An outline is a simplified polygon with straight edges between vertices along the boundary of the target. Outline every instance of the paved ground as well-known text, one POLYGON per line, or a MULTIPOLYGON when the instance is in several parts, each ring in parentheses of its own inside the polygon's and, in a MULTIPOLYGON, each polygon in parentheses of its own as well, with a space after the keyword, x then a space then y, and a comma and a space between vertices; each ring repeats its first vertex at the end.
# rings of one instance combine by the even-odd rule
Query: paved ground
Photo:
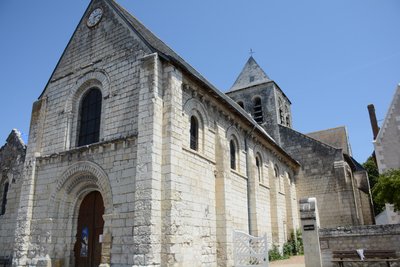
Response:
POLYGON ((305 265, 304 256, 294 256, 290 258, 291 259, 276 261, 270 262, 269 266, 278 267, 305 267, 305 265))

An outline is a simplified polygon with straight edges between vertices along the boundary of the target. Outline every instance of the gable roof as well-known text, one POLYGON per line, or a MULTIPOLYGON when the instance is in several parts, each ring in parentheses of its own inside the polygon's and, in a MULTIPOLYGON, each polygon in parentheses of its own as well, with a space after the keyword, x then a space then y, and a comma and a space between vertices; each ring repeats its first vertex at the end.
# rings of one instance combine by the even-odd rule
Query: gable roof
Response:
POLYGON ((255 60, 251 55, 250 57, 244 66, 241 72, 229 91, 234 91, 256 85, 261 84, 272 81, 267 75, 264 71, 255 60))
MULTIPOLYGON (((269 141, 273 146, 290 160, 294 165, 299 166, 299 163, 295 160, 282 148, 274 140, 263 128, 256 123, 252 117, 248 114, 229 97, 227 96, 215 87, 209 82, 198 72, 176 53, 149 30, 138 20, 113 0, 104 0, 107 2, 115 9, 128 24, 131 28, 149 47, 153 52, 157 52, 163 59, 171 62, 179 67, 185 72, 210 90, 207 91, 212 94, 223 103, 232 111, 239 114, 245 119, 269 141)), ((262 69, 259 67, 262 72, 262 69)))
MULTIPOLYGON (((77 26, 70 40, 61 57, 63 56, 69 44, 73 38, 78 28, 93 2, 98 1, 104 1, 125 21, 127 25, 148 47, 153 53, 158 53, 159 57, 164 60, 173 64, 181 69, 185 73, 205 87, 205 89, 223 104, 231 111, 239 115, 253 127, 253 129, 262 134, 271 145, 288 158, 290 162, 296 166, 300 164, 295 160, 282 148, 274 140, 265 130, 254 121, 254 119, 241 108, 229 97, 216 88, 182 58, 149 30, 138 20, 122 7, 113 0, 91 0, 83 16, 77 26)), ((50 78, 39 98, 40 99, 44 93, 46 88, 50 82, 51 77, 50 78)), ((55 68, 51 76, 55 75, 54 74, 61 59, 60 59, 55 68)))
POLYGON ((333 128, 314 132, 306 134, 306 135, 326 144, 327 144, 333 147, 342 149, 344 153, 351 156, 351 150, 349 142, 348 137, 347 131, 345 126, 341 126, 339 127, 333 128))
POLYGON ((383 138, 383 135, 390 122, 390 120, 394 113, 395 109, 395 105, 399 102, 400 102, 400 84, 398 84, 394 95, 385 117, 384 121, 375 139, 375 142, 379 142, 379 140, 383 138))

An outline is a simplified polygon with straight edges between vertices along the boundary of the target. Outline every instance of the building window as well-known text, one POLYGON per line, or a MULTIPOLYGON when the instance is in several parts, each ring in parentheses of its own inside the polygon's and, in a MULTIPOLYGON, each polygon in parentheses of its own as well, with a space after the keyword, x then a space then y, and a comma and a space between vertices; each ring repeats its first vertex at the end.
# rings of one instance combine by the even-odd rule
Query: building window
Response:
POLYGON ((274 168, 274 176, 277 178, 279 178, 279 170, 277 165, 275 165, 274 168))
POLYGON ((254 119, 257 123, 261 124, 263 121, 263 117, 262 106, 261 99, 258 97, 254 99, 254 119))
POLYGON ((231 169, 236 170, 236 146, 234 140, 231 140, 230 143, 230 165, 231 169))
POLYGON ((249 78, 249 82, 254 82, 255 78, 254 76, 250 76, 249 78))
POLYGON ((262 163, 259 156, 256 156, 256 161, 257 173, 258 179, 261 184, 262 181, 262 163))
POLYGON ((243 110, 244 108, 244 103, 242 101, 238 101, 237 103, 243 110))
POLYGON ((280 124, 284 124, 284 118, 285 120, 283 106, 282 101, 280 98, 278 101, 279 114, 280 124))
POLYGON ((86 94, 83 98, 81 103, 80 114, 80 120, 79 137, 78 146, 88 145, 99 141, 100 129, 101 112, 102 100, 102 96, 100 90, 96 88, 91 88, 86 94))
POLYGON ((197 118, 195 116, 191 116, 190 127, 190 148, 197 151, 198 150, 198 146, 199 126, 197 118))
POLYGON ((7 199, 7 195, 9 186, 9 184, 10 183, 6 182, 3 187, 2 198, 1 206, 0 215, 4 215, 6 210, 7 199))
POLYGON ((289 110, 288 106, 285 106, 286 121, 286 124, 289 128, 290 126, 290 117, 289 110))

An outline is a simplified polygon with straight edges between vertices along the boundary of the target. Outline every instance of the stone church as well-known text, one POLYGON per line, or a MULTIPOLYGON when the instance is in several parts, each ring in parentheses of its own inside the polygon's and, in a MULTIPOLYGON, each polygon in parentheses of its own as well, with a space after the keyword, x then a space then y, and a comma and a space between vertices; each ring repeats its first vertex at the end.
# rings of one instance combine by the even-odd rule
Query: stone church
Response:
POLYGON ((233 266, 233 230, 240 230, 258 236, 266 234, 270 249, 274 244, 281 248, 292 232, 299 228, 298 198, 314 195, 318 200, 322 227, 373 224, 367 174, 352 157, 346 129, 342 127, 305 135, 292 129, 291 101, 275 82, 269 78, 251 56, 231 89, 225 94, 220 91, 113 0, 92 0, 83 16, 38 100, 33 104, 28 145, 24 144, 18 132, 13 130, 0 152, 0 199, 1 203, 0 226, 0 258, 12 257, 13 266, 233 266))

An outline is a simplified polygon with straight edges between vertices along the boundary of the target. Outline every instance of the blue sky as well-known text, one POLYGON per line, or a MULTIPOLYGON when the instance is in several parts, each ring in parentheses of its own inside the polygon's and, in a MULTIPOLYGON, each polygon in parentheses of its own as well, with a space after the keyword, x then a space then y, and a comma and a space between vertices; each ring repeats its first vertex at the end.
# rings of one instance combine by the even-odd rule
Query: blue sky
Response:
MULTIPOLYGON (((250 1, 240 0, 211 0, 195 1, 173 0, 166 1, 152 0, 119 0, 118 2, 140 20, 152 31, 222 91, 228 90, 235 80, 249 56, 250 47, 255 52, 254 57, 270 78, 274 80, 291 100, 294 128, 304 133, 345 125, 349 132, 354 158, 363 163, 373 150, 371 129, 367 109, 367 104, 374 103, 378 119, 382 123, 397 85, 400 81, 400 1, 396 0, 325 0, 256 0, 250 1)), ((28 137, 30 116, 32 104, 41 93, 88 4, 88 0, 57 1, 51 0, 30 1, 22 0, 1 0, 0 5, 0 76, 2 96, 0 100, 0 144, 4 143, 12 128, 19 128, 26 142, 28 137)))

